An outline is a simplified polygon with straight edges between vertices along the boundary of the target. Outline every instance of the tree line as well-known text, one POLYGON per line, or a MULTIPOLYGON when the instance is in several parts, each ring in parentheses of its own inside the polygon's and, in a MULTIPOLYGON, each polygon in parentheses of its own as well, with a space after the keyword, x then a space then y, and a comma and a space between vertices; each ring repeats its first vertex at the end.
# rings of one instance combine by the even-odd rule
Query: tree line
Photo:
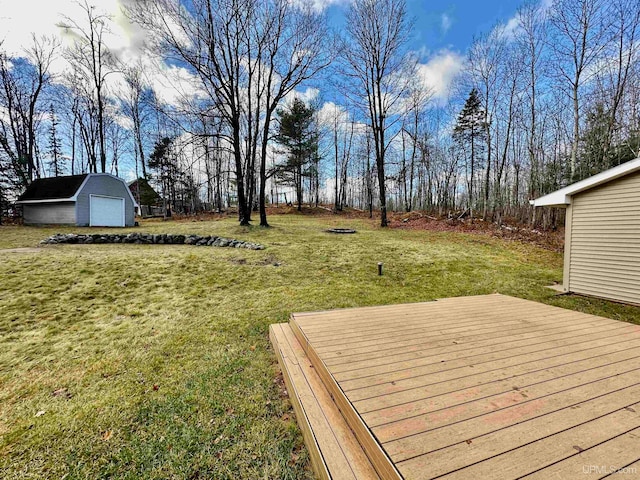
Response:
POLYGON ((110 48, 107 41, 113 19, 84 0, 81 17, 61 17, 58 27, 72 39, 63 45, 53 39, 35 37, 23 53, 10 55, 0 47, 0 203, 4 209, 35 178, 89 172, 132 173, 156 186, 167 210, 221 210, 237 206, 239 224, 247 225, 257 216, 261 225, 268 226, 267 207, 270 203, 330 204, 336 211, 348 207, 379 213, 382 226, 386 226, 388 210, 423 210, 500 222, 507 218, 548 226, 556 220, 553 215, 536 216, 528 200, 639 156, 640 144, 640 68, 638 42, 640 5, 632 0, 561 0, 524 3, 509 23, 501 23, 473 40, 459 74, 447 95, 436 94, 421 73, 424 59, 408 48, 414 27, 404 0, 354 0, 347 8, 344 33, 331 32, 323 13, 287 0, 141 0, 131 3, 124 12, 131 23, 145 32, 144 49, 164 60, 166 68, 185 73, 190 89, 173 102, 163 102, 149 81, 144 62, 132 62, 110 48), (53 74, 52 64, 61 56, 70 67, 64 74, 53 74), (303 88, 320 87, 320 96, 306 98, 301 93, 303 88))

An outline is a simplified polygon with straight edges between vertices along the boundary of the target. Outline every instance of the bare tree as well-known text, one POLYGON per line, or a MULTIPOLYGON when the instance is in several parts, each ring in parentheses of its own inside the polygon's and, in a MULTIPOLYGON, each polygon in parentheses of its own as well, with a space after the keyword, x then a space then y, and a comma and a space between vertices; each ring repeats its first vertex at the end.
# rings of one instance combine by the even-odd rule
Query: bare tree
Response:
POLYGON ((403 51, 411 30, 405 0, 354 0, 347 14, 346 27, 348 37, 344 40, 342 49, 346 67, 344 72, 351 80, 354 93, 361 93, 363 97, 362 105, 372 130, 377 170, 382 227, 387 226, 387 208, 385 167, 387 154, 391 141, 390 129, 398 122, 399 116, 394 114, 394 108, 407 87, 408 82, 412 75, 408 74, 414 61, 403 51))
POLYGON ((580 135, 581 105, 581 88, 586 80, 592 77, 610 36, 608 4, 605 0, 555 0, 550 16, 551 32, 549 45, 554 57, 554 68, 566 86, 572 103, 573 117, 573 128, 569 170, 570 179, 575 179, 580 135))
POLYGON ((401 180, 404 196, 403 200, 405 211, 409 212, 413 209, 414 203, 414 185, 416 170, 416 163, 418 152, 421 149, 425 155, 426 153, 425 133, 421 130, 421 124, 424 117, 426 107, 430 100, 433 94, 433 90, 422 82, 417 82, 408 88, 408 94, 405 100, 405 105, 406 111, 402 127, 402 139, 401 180), (407 163, 406 148, 407 136, 411 144, 407 163))
POLYGON ((275 0, 266 3, 259 21, 262 25, 263 35, 267 39, 264 54, 259 60, 266 68, 264 83, 264 119, 262 125, 262 136, 260 162, 260 185, 259 198, 261 226, 268 226, 265 207, 267 178, 266 171, 266 164, 271 125, 275 111, 287 95, 305 81, 312 78, 320 71, 329 65, 330 59, 326 45, 328 34, 323 17, 314 13, 310 6, 303 9, 296 7, 288 0, 275 0))
POLYGON ((473 87, 478 89, 482 103, 482 109, 485 116, 483 124, 485 129, 484 138, 486 142, 486 159, 484 165, 484 176, 482 202, 483 210, 483 219, 487 220, 490 207, 490 185, 492 165, 494 160, 493 135, 492 127, 495 122, 496 110, 500 99, 503 93, 501 90, 504 85, 500 70, 504 62, 504 56, 508 44, 504 25, 498 25, 487 34, 479 37, 475 40, 469 52, 468 59, 468 67, 473 87))
POLYGON ((124 69, 124 78, 127 89, 121 96, 122 109, 124 114, 130 119, 131 123, 135 152, 135 156, 141 167, 143 179, 147 179, 146 161, 144 147, 144 125, 148 118, 147 104, 145 96, 145 87, 143 79, 143 72, 142 65, 138 64, 124 69))
POLYGON ((25 186, 42 174, 37 159, 38 128, 42 111, 40 107, 42 93, 51 82, 50 68, 58 45, 53 39, 33 37, 31 46, 25 51, 25 56, 21 58, 9 58, 5 52, 0 51, 0 106, 4 109, 6 116, 0 116, 0 149, 10 160, 13 172, 20 186, 25 186))
POLYGON ((632 0, 612 0, 611 5, 611 16, 613 37, 609 47, 606 51, 608 61, 604 62, 604 67, 600 81, 605 91, 602 95, 608 97, 606 128, 602 142, 603 167, 607 168, 611 167, 609 155, 612 146, 614 134, 618 123, 618 117, 628 85, 634 63, 639 62, 640 43, 638 37, 640 26, 640 4, 632 0))
POLYGON ((530 172, 529 187, 529 195, 534 199, 539 193, 539 181, 540 161, 538 153, 538 135, 539 83, 542 72, 543 64, 544 42, 547 25, 547 13, 539 3, 529 1, 518 10, 518 27, 515 33, 516 43, 522 53, 523 66, 526 70, 525 92, 528 103, 527 111, 528 117, 528 127, 526 131, 530 172))
POLYGON ((69 107, 72 118, 72 159, 71 163, 72 171, 84 171, 97 172, 99 153, 99 140, 96 102, 81 74, 78 65, 74 65, 71 71, 65 74, 64 82, 71 100, 69 107), (79 135, 81 149, 76 149, 76 139, 79 135), (82 161, 77 166, 76 158, 79 151, 82 161))
POLYGON ((107 76, 115 71, 115 60, 111 52, 105 43, 105 37, 109 30, 109 23, 112 19, 107 15, 98 13, 95 6, 89 4, 88 0, 84 0, 82 3, 78 2, 83 11, 85 17, 83 22, 65 16, 59 25, 73 40, 73 45, 64 52, 68 59, 78 67, 79 76, 85 83, 86 93, 95 104, 95 119, 97 128, 98 153, 101 172, 106 172, 107 165, 106 128, 105 110, 106 104, 106 86, 107 76))

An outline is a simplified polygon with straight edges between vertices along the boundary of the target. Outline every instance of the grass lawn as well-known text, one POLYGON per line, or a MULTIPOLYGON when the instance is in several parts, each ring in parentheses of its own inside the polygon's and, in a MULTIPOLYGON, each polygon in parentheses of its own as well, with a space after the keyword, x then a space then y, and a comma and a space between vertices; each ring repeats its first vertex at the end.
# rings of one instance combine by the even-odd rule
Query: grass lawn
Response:
MULTIPOLYGON (((263 243, 267 250, 253 251, 222 248, 154 245, 68 245, 0 252, 0 478, 168 478, 291 479, 312 478, 308 458, 289 403, 276 379, 278 368, 268 341, 268 324, 287 321, 290 312, 429 300, 445 297, 496 292, 629 321, 640 322, 640 309, 579 297, 556 296, 544 286, 562 278, 562 255, 525 244, 486 236, 445 232, 382 230, 369 221, 292 215, 271 217, 273 229, 241 228, 232 220, 200 222, 145 222, 135 232, 215 234, 263 243), (357 235, 331 235, 323 232, 329 226, 355 226, 357 235), (376 276, 378 260, 386 264, 383 277, 376 276)), ((84 229, 0 227, 0 250, 35 246, 49 234, 84 229)))

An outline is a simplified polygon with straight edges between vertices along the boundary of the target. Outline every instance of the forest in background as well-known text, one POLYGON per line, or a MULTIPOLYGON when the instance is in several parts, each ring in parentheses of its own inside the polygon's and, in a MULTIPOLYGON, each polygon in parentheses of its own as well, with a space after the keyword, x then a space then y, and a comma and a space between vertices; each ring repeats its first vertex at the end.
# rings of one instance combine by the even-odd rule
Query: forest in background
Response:
POLYGON ((0 208, 9 213, 16 196, 35 178, 93 172, 148 179, 164 200, 163 209, 178 212, 221 211, 234 207, 241 225, 256 220, 267 226, 267 205, 281 203, 327 205, 380 212, 382 226, 386 224, 387 211, 425 210, 442 215, 470 216, 500 223, 505 219, 551 227, 557 220, 552 211, 534 212, 528 200, 640 156, 640 61, 638 44, 640 3, 630 0, 561 0, 523 3, 514 19, 476 37, 445 101, 420 77, 420 55, 406 47, 416 28, 403 0, 355 0, 347 7, 345 31, 333 32, 323 13, 287 0, 140 0, 127 2, 123 14, 142 34, 147 57, 163 59, 166 73, 180 73, 179 81, 168 80, 175 89, 174 101, 168 103, 151 84, 144 57, 132 60, 107 44, 114 20, 87 1, 79 4, 84 16, 58 19, 64 40, 36 36, 23 52, 6 52, 0 44, 0 208), (51 67, 61 58, 69 67, 62 74, 51 67))

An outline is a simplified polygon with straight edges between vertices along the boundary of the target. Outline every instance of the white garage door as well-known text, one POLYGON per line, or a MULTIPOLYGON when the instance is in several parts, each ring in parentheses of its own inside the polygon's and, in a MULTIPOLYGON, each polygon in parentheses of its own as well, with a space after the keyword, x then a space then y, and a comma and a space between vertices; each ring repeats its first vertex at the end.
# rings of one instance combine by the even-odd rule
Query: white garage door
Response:
POLYGON ((125 207, 123 198, 108 197, 92 195, 90 197, 90 226, 125 227, 125 207))

